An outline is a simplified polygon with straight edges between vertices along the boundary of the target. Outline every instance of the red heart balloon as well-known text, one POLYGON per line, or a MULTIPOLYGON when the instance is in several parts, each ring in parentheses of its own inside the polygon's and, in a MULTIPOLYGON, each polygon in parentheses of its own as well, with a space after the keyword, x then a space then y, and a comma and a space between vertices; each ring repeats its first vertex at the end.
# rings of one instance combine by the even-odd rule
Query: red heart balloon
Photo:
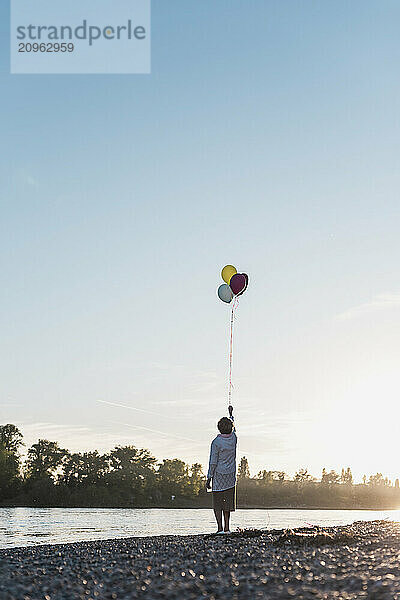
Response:
POLYGON ((230 280, 230 286, 234 295, 238 295, 244 292, 247 286, 247 280, 245 275, 243 274, 235 273, 230 280))

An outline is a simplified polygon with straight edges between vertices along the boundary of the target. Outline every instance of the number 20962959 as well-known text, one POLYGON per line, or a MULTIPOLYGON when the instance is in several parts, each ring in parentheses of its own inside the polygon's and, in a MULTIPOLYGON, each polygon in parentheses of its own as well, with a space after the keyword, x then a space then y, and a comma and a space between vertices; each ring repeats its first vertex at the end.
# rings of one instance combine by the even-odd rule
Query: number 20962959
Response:
POLYGON ((70 52, 70 53, 74 51, 74 43, 20 43, 18 45, 18 52, 35 52, 33 53, 42 52, 56 53, 59 52, 70 52))

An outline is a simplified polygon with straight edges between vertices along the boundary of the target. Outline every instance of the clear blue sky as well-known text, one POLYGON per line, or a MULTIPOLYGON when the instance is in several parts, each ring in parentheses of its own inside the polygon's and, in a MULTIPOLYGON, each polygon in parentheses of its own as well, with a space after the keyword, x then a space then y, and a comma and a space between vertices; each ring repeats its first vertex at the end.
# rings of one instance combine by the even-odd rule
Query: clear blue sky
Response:
POLYGON ((8 9, 1 4, 0 223, 0 422, 17 422, 30 444, 39 437, 55 439, 70 449, 107 448, 127 442, 150 448, 157 457, 177 457, 205 463, 216 420, 225 410, 229 309, 215 297, 221 267, 228 262, 249 273, 251 282, 238 310, 234 398, 242 452, 248 455, 252 473, 261 468, 293 471, 303 465, 318 475, 321 468, 352 466, 358 476, 378 470, 393 477, 399 475, 395 430, 400 392, 399 172, 400 40, 400 4, 396 1, 338 1, 152 0, 152 75, 144 76, 9 76, 8 9))

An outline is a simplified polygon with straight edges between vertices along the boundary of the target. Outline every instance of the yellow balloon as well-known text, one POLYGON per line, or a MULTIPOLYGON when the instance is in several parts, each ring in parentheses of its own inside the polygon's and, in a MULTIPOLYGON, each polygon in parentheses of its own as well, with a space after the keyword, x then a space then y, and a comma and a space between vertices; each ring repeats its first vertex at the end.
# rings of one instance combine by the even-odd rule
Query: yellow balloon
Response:
POLYGON ((226 265, 222 270, 221 275, 223 280, 229 285, 231 279, 233 275, 237 273, 237 269, 234 266, 230 265, 226 265))

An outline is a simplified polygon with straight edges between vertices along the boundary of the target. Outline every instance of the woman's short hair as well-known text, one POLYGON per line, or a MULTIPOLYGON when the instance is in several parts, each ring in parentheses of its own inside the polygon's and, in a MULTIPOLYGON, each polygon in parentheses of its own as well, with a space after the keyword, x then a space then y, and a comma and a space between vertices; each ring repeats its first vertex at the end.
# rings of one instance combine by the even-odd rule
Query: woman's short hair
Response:
POLYGON ((229 434, 232 432, 233 428, 233 424, 231 420, 227 417, 224 417, 219 420, 217 427, 221 434, 229 434))

